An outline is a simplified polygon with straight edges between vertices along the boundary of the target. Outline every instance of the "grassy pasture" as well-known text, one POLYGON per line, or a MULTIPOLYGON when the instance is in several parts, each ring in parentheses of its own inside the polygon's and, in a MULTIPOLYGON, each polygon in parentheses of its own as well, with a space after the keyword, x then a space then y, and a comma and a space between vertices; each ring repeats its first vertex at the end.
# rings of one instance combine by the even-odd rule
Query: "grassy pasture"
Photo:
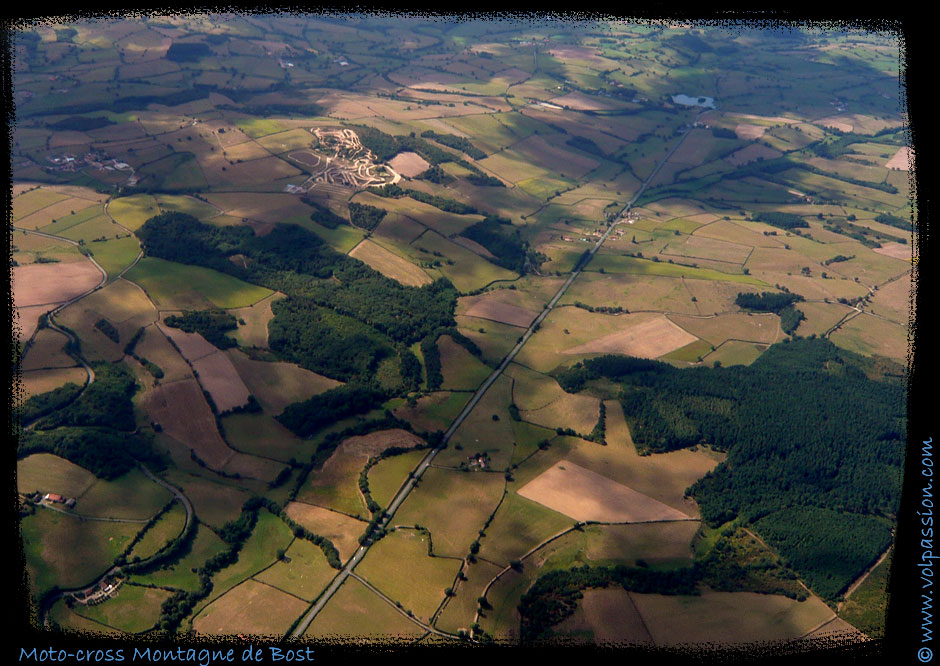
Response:
POLYGON ((422 450, 417 450, 384 459, 370 469, 368 474, 369 490, 374 500, 384 507, 387 507, 409 475, 428 452, 422 450))
POLYGON ((342 382, 328 378, 290 363, 282 362, 254 361, 243 353, 234 349, 227 352, 243 381, 265 410, 272 415, 280 414, 287 405, 306 399, 342 384, 342 382))
MULTIPOLYGON (((90 243, 90 249, 95 261, 106 271, 111 280, 133 263, 140 251, 140 245, 136 239, 131 237, 123 237, 121 238, 113 238, 103 242, 90 243)), ((112 223, 112 227, 116 228, 112 223)))
POLYGON ((437 456, 436 462, 442 465, 456 466, 465 461, 468 454, 476 452, 487 453, 491 459, 491 469, 506 469, 512 456, 512 421, 507 410, 511 399, 511 380, 502 374, 491 386, 455 433, 448 447, 437 456), (497 420, 492 419, 495 413, 497 420))
POLYGON ((435 232, 427 232, 413 243, 413 247, 428 251, 421 254, 428 261, 435 259, 434 252, 438 252, 454 263, 440 266, 440 271, 462 292, 472 291, 485 286, 496 280, 511 280, 517 277, 515 273, 490 263, 469 250, 444 238, 435 232))
MULTIPOLYGON (((515 559, 519 559, 527 552, 545 540, 572 526, 576 521, 526 498, 520 496, 514 491, 508 491, 481 543, 480 557, 505 566, 515 559)), ((513 487, 522 485, 516 482, 513 487)))
POLYGON ((298 438, 268 414, 243 413, 225 415, 221 422, 227 439, 236 450, 249 454, 274 459, 285 462, 291 459, 300 460, 312 455, 314 448, 311 444, 298 438))
POLYGON ((145 257, 127 274, 127 278, 139 284, 159 308, 172 310, 219 308, 238 308, 254 304, 272 294, 271 290, 246 283, 233 277, 206 268, 181 264, 151 257, 145 257))
POLYGON ((23 371, 30 371, 42 369, 61 368, 68 368, 77 365, 75 360, 65 352, 64 348, 68 340, 64 335, 52 329, 47 328, 38 331, 33 337, 31 345, 22 361, 21 367, 23 371))
POLYGON ((136 468, 112 481, 98 480, 79 496, 75 512, 85 516, 143 520, 149 519, 172 498, 172 494, 166 489, 152 481, 136 468))
POLYGON ((60 262, 75 262, 84 260, 83 256, 74 245, 61 240, 46 237, 35 234, 20 233, 11 235, 12 247, 12 257, 20 265, 35 263, 42 258, 58 260, 60 262))
POLYGON ((768 314, 729 313, 704 318, 676 314, 667 316, 670 320, 692 334, 717 347, 729 339, 768 344, 775 342, 780 334, 779 319, 776 315, 768 314))
POLYGON ((198 570, 206 561, 220 552, 225 548, 224 544, 207 526, 201 525, 197 528, 197 533, 192 546, 187 554, 176 564, 172 567, 167 569, 160 569, 146 574, 133 576, 131 580, 145 584, 163 585, 191 591, 196 590, 199 586, 199 580, 194 570, 198 570))
POLYGON ((131 634, 142 632, 154 627, 160 619, 160 604, 171 595, 169 591, 126 584, 121 586, 113 597, 100 604, 92 606, 76 605, 73 612, 81 616, 131 634))
POLYGON ((468 580, 459 582, 456 592, 456 596, 451 598, 437 619, 435 626, 444 631, 455 633, 461 629, 468 631, 473 622, 478 605, 478 599, 482 594, 485 587, 499 572, 502 568, 488 562, 478 561, 463 568, 468 580))
POLYGON ((192 504, 196 515, 200 522, 215 528, 219 528, 226 523, 237 518, 242 505, 249 497, 248 493, 239 488, 206 478, 177 470, 166 473, 166 480, 181 489, 190 500, 192 504))
POLYGON ((303 613, 307 606, 305 600, 284 592, 273 586, 249 579, 238 585, 204 609, 192 620, 193 630, 198 634, 226 634, 245 633, 253 635, 281 636, 286 630, 295 617, 303 613))
MULTIPOLYGON (((291 531, 281 519, 261 509, 254 530, 240 550, 238 560, 233 564, 217 572, 212 579, 213 585, 212 592, 196 606, 192 620, 194 628, 198 628, 201 622, 201 612, 240 583, 262 571, 276 561, 276 554, 279 549, 286 549, 293 539, 291 531)), ((300 609, 295 616, 301 613, 306 604, 300 601, 300 609)))
POLYGON ((110 568, 113 561, 126 547, 142 525, 137 523, 117 523, 80 520, 76 517, 41 508, 34 514, 21 520, 20 526, 31 589, 36 599, 55 585, 65 588, 78 587, 91 582, 110 568))
POLYGON ((482 359, 489 364, 495 364, 502 360, 509 351, 514 347, 523 331, 518 327, 486 319, 457 315, 455 318, 460 332, 472 340, 482 350, 482 359))
POLYGON ((594 588, 585 590, 575 612, 552 629, 552 635, 563 638, 567 641, 583 642, 595 644, 600 643, 642 645, 652 645, 652 640, 628 593, 620 587, 612 588, 594 588))
POLYGON ((698 268, 677 264, 671 264, 662 261, 658 262, 635 257, 610 254, 598 252, 588 266, 588 270, 593 271, 603 270, 608 273, 623 273, 647 276, 658 276, 683 277, 687 279, 712 280, 722 280, 767 287, 766 283, 754 277, 733 272, 726 272, 705 268, 698 268))
POLYGON ((891 568, 891 553, 887 558, 873 570, 867 578, 855 589, 851 595, 843 604, 839 612, 839 616, 873 638, 883 637, 885 623, 888 597, 887 592, 887 586, 891 568))
POLYGON ((74 197, 69 197, 38 210, 19 220, 15 220, 16 225, 21 228, 41 230, 46 233, 60 235, 69 229, 97 216, 102 213, 102 206, 86 199, 74 197))
POLYGON ((231 335, 241 346, 266 348, 268 344, 268 324, 274 315, 271 306, 273 302, 285 296, 276 292, 269 297, 255 304, 241 308, 231 309, 230 313, 239 321, 239 326, 231 335))
POLYGON ((430 530, 434 554, 449 557, 465 557, 473 541, 477 539, 479 531, 499 502, 505 485, 503 475, 483 472, 470 472, 430 468, 422 475, 418 486, 407 498, 395 516, 395 525, 419 525, 430 530), (453 519, 459 515, 460 520, 453 519))
MULTIPOLYGON (((330 567, 321 549, 311 542, 301 539, 295 539, 285 553, 285 560, 279 561, 255 576, 253 580, 261 582, 309 602, 313 601, 333 578, 338 571, 330 567)), ((279 619, 284 620, 292 616, 278 612, 279 619)))
POLYGON ((734 340, 728 340, 717 347, 715 351, 704 356, 705 363, 712 364, 717 362, 724 366, 739 365, 749 365, 755 361, 769 346, 734 340))
POLYGON ((445 590, 452 585, 460 564, 458 560, 428 556, 428 536, 418 530, 398 529, 373 545, 357 569, 357 573, 390 598, 401 603, 404 609, 413 611, 416 617, 426 622, 443 599, 445 590), (402 562, 410 563, 407 569, 398 566, 402 562))
POLYGON ((396 416, 410 422, 416 429, 432 431, 441 430, 446 430, 450 424, 470 398, 470 394, 465 392, 451 392, 441 391, 428 394, 419 398, 416 407, 412 408, 404 405, 393 410, 396 416))
POLYGON ((142 559, 148 558, 181 533, 185 525, 186 512, 182 504, 177 501, 171 506, 170 510, 161 517, 156 524, 147 531, 144 536, 135 546, 129 556, 130 560, 138 556, 142 559))
POLYGON ((441 336, 437 342, 440 352, 443 378, 442 388, 446 390, 474 390, 492 373, 492 369, 487 366, 448 336, 441 336))
POLYGON ((46 187, 41 187, 24 193, 17 196, 13 199, 12 216, 13 221, 17 222, 37 211, 41 210, 63 200, 67 199, 68 195, 46 187))
POLYGON ((841 347, 867 356, 876 355, 888 357, 902 363, 906 363, 908 350, 908 334, 907 327, 884 320, 869 314, 864 313, 849 320, 830 335, 832 342, 841 347))

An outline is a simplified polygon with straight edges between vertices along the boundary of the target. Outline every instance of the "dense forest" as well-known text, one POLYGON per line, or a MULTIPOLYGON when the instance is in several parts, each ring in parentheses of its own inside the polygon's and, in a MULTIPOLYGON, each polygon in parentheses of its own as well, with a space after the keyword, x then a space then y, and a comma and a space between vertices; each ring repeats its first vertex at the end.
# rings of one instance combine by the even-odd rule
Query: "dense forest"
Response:
POLYGON ((462 231, 461 235, 478 243, 484 247, 496 257, 489 260, 500 266, 521 274, 525 272, 526 259, 529 254, 528 243, 522 239, 518 228, 514 227, 508 219, 494 216, 490 216, 462 231))
POLYGON ((198 333, 209 342, 220 349, 226 349, 237 345, 236 341, 226 335, 227 332, 236 330, 238 325, 235 317, 226 311, 218 310, 210 310, 206 311, 186 311, 181 315, 170 315, 164 319, 164 323, 168 326, 180 329, 190 333, 198 333))
POLYGON ((689 488, 708 524, 719 525, 738 517, 758 525, 775 525, 773 519, 756 522, 779 511, 812 508, 826 511, 804 513, 816 527, 800 531, 802 559, 794 557, 782 536, 772 530, 766 537, 825 595, 832 591, 822 577, 832 569, 818 570, 826 552, 832 553, 830 534, 839 534, 843 557, 852 573, 860 573, 866 560, 884 544, 886 529, 862 520, 862 515, 891 517, 897 512, 906 427, 904 384, 893 379, 873 380, 866 375, 872 364, 820 338, 805 338, 774 345, 750 366, 679 369, 659 361, 613 356, 591 358, 558 375, 564 390, 577 391, 593 379, 604 377, 620 383, 623 409, 637 448, 642 452, 662 452, 703 444, 727 452, 727 460, 689 488))
POLYGON ((135 379, 125 367, 118 364, 101 363, 94 365, 95 379, 76 399, 74 384, 35 397, 38 406, 58 405, 55 411, 38 421, 32 430, 24 431, 19 443, 18 459, 39 452, 53 453, 87 469, 100 478, 109 480, 119 477, 132 469, 138 459, 160 467, 162 463, 153 452, 150 439, 145 435, 137 432, 131 398, 136 389, 135 379))
POLYGON ((335 423, 347 417, 368 412, 380 406, 388 396, 380 390, 366 386, 344 385, 316 395, 305 401, 289 405, 277 418, 283 425, 300 437, 308 437, 326 425, 335 423))
POLYGON ((453 326, 457 292, 451 283, 443 278, 422 287, 407 287, 379 273, 363 263, 333 250, 314 234, 296 225, 278 225, 264 237, 257 237, 248 227, 213 227, 183 213, 168 213, 149 219, 137 232, 148 255, 179 262, 204 266, 289 295, 272 305, 276 317, 269 324, 271 348, 307 368, 340 379, 371 375, 382 358, 394 354, 393 342, 412 344, 441 327, 453 326), (237 253, 245 258, 243 266, 228 259, 237 253))

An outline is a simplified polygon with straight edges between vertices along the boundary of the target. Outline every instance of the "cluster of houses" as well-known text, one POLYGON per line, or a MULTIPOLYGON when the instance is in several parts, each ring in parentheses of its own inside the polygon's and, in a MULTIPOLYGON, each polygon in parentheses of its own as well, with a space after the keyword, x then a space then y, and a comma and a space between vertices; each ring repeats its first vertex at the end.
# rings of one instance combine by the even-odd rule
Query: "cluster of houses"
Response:
POLYGON ((134 173, 134 168, 127 163, 97 152, 91 151, 79 157, 67 154, 46 157, 52 165, 43 168, 48 172, 74 172, 86 167, 112 171, 131 172, 127 181, 127 185, 135 185, 139 179, 134 173))
POLYGON ((469 469, 474 470, 485 470, 489 461, 489 456, 485 453, 476 453, 468 457, 467 462, 469 469))
POLYGON ((54 493, 47 493, 43 496, 40 492, 33 496, 33 501, 37 503, 54 504, 62 504, 71 509, 75 507, 76 503, 76 498, 67 498, 61 495, 54 493))
POLYGON ((72 593, 71 597, 78 602, 85 605, 95 605, 104 601, 112 596, 123 583, 124 579, 118 576, 108 576, 103 579, 93 587, 80 591, 72 593))

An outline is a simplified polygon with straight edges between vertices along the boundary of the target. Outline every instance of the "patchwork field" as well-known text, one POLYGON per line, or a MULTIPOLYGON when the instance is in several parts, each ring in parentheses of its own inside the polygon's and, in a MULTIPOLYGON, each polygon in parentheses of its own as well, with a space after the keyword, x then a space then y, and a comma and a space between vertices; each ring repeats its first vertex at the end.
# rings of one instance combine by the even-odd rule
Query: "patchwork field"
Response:
POLYGON ((564 460, 518 490, 518 494, 580 521, 611 522, 650 522, 689 519, 687 515, 630 488, 564 460))

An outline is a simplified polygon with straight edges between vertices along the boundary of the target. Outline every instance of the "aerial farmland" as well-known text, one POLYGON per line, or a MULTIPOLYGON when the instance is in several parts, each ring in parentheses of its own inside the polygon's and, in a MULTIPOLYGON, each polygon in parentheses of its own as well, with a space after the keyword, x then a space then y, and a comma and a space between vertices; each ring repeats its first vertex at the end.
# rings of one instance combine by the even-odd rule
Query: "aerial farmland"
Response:
POLYGON ((821 637, 849 644, 883 638, 907 438, 907 383, 918 236, 917 209, 909 184, 914 154, 899 93, 903 76, 898 31, 653 22, 274 13, 156 14, 130 19, 110 17, 24 23, 13 30, 12 214, 10 231, 16 382, 18 524, 28 584, 22 609, 36 628, 122 638, 250 636, 348 644, 735 646, 773 640, 800 650, 821 637))

